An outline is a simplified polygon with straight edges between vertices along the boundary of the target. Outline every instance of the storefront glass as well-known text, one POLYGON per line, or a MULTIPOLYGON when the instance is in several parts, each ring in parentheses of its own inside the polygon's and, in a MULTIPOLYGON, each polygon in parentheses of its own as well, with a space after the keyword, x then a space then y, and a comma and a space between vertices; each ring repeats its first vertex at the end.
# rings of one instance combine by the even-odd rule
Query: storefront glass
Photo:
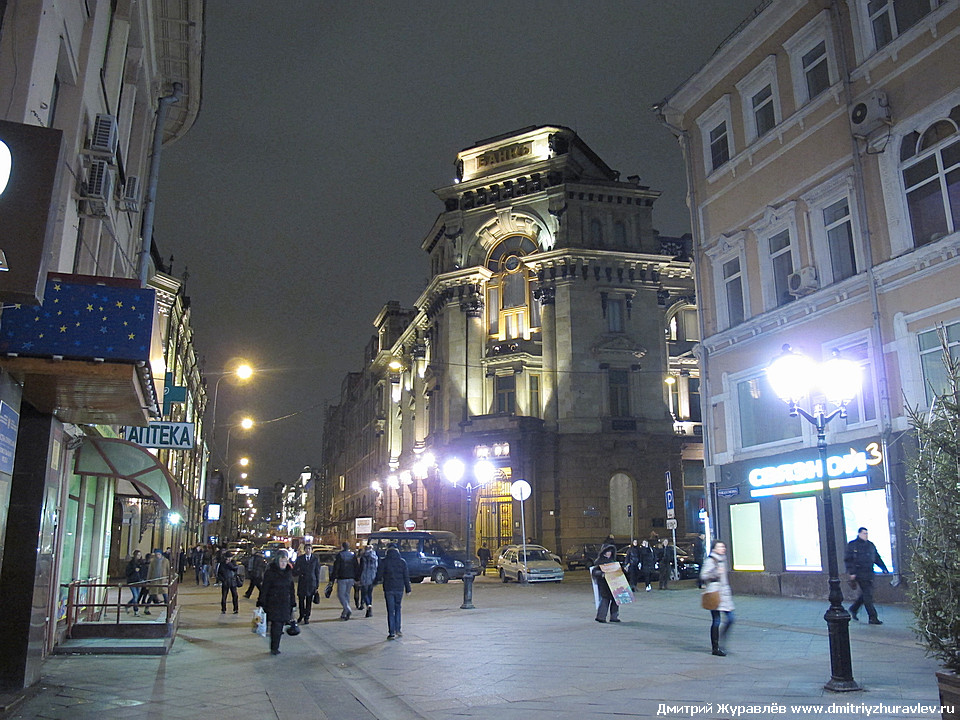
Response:
POLYGON ((807 497, 784 499, 780 501, 781 518, 784 548, 785 571, 822 571, 817 499, 811 496, 807 497))
POLYGON ((734 504, 730 506, 730 520, 733 563, 733 569, 743 571, 764 571, 763 550, 760 511, 760 502, 734 504))
POLYGON ((889 517, 885 491, 880 489, 855 492, 846 492, 842 496, 845 536, 848 542, 856 538, 858 527, 867 527, 869 535, 869 540, 873 542, 887 567, 892 572, 896 571, 892 548, 888 517, 889 517))

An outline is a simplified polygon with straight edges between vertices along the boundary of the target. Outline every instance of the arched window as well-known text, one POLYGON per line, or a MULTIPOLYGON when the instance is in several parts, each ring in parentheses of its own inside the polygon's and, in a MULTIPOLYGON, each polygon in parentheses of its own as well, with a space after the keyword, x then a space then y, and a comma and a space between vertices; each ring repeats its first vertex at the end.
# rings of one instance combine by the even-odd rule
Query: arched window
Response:
POLYGON ((960 134, 957 121, 956 107, 948 119, 937 120, 921 133, 913 132, 904 138, 901 145, 901 172, 915 246, 921 246, 937 240, 946 235, 960 230, 960 134))
POLYGON ((493 274, 488 283, 486 296, 488 336, 503 340, 520 338, 529 339, 531 331, 539 330, 540 316, 538 302, 532 298, 535 282, 534 276, 524 265, 522 258, 538 251, 537 245, 527 236, 514 235, 504 239, 495 246, 488 257, 486 266, 493 274))

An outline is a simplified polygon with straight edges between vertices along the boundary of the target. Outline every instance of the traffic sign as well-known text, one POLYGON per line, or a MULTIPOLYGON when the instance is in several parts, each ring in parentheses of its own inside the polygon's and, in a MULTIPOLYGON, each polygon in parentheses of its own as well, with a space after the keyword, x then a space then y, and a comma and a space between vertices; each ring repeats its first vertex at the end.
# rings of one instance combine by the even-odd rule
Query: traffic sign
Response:
POLYGON ((666 528, 670 530, 675 530, 678 525, 677 519, 666 519, 666 528))
POLYGON ((407 531, 413 531, 417 528, 416 522, 412 519, 407 519, 403 524, 404 529, 407 531))
POLYGON ((672 490, 666 490, 665 494, 667 517, 669 520, 675 517, 674 495, 672 490))

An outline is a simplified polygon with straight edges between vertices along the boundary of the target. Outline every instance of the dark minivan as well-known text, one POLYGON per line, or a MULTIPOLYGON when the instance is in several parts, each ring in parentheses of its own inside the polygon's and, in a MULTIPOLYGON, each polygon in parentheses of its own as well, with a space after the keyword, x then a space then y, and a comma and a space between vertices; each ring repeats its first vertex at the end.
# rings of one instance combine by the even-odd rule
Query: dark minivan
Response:
POLYGON ((385 557, 387 548, 392 544, 396 546, 407 564, 412 582, 420 582, 428 576, 436 583, 445 583, 452 579, 462 579, 465 570, 466 556, 463 545, 452 532, 427 530, 415 531, 392 530, 371 533, 367 538, 367 542, 373 547, 380 558, 385 557))

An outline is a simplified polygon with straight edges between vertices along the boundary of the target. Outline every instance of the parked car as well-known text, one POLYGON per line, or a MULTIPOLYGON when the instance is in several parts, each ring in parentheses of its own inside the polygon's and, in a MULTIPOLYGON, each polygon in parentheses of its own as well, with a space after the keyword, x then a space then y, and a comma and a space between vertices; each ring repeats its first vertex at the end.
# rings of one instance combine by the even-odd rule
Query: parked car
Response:
POLYGON ((564 562, 568 570, 572 570, 578 567, 582 567, 586 568, 591 567, 599 554, 601 546, 599 543, 587 543, 573 546, 567 550, 564 558, 564 562))
POLYGON ((507 546, 497 560, 498 572, 501 580, 505 583, 512 579, 520 583, 529 582, 562 582, 564 575, 563 567, 545 547, 536 545, 526 545, 525 552, 523 546, 507 546))

